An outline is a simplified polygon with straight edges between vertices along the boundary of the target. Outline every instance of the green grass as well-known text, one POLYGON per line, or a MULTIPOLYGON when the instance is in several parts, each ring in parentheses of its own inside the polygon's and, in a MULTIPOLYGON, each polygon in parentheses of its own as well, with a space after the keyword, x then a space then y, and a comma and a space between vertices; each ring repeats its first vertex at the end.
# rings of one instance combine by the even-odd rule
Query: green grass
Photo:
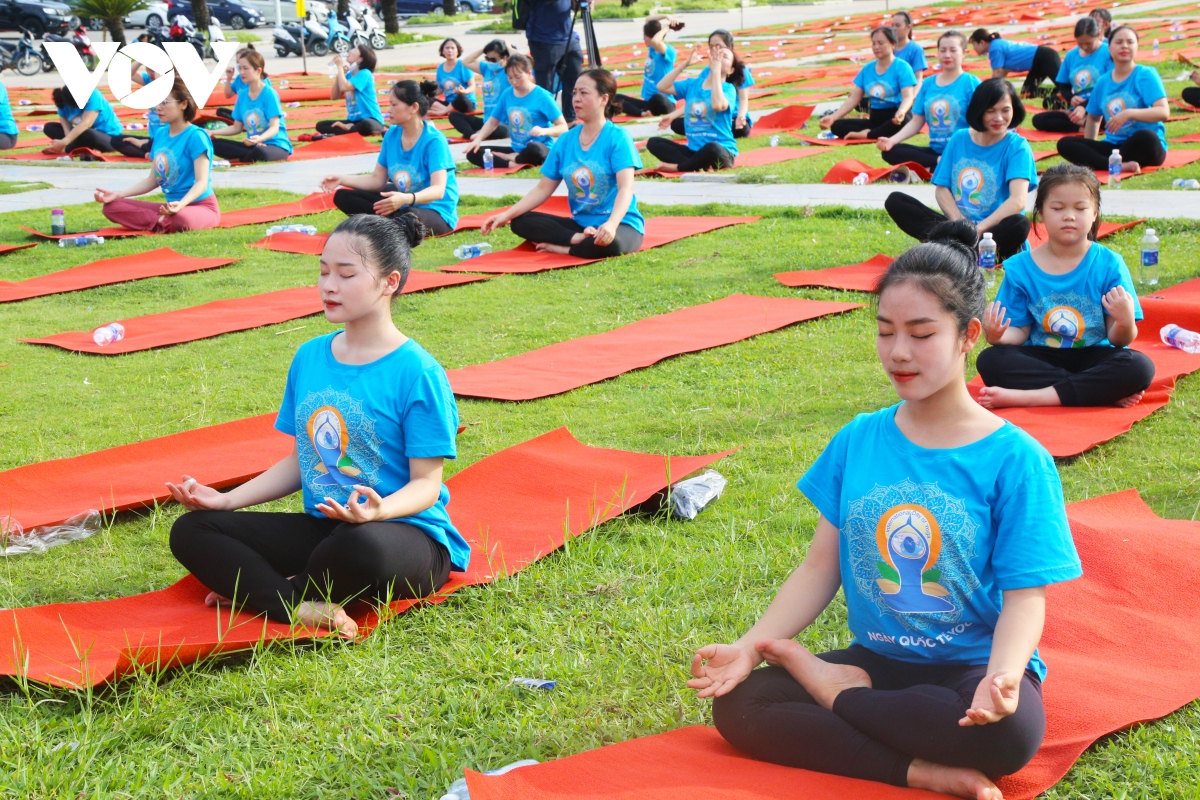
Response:
POLYGON ((396 33, 390 33, 386 34, 387 43, 390 45, 399 45, 422 41, 425 39, 425 35, 418 33, 410 33, 405 31, 401 31, 396 33))
MULTIPOLYGON (((708 707, 685 688, 687 658, 697 645, 739 636, 804 554, 817 516, 793 484, 842 424, 895 399, 875 359, 871 311, 862 309, 662 363, 553 398, 525 404, 461 400, 460 456, 448 473, 562 424, 590 445, 679 454, 705 453, 745 445, 716 466, 731 481, 724 497, 690 524, 641 513, 605 524, 509 580, 459 592, 443 605, 403 615, 361 643, 282 646, 140 678, 94 692, 12 690, 0 697, 0 795, 25 798, 436 798, 464 767, 491 768, 525 756, 543 760, 708 719, 708 707), (514 691, 507 683, 515 675, 557 679, 553 692, 514 691)), ((261 236, 266 225, 176 235, 167 240, 123 240, 80 251, 43 246, 3 256, 4 279, 13 280, 166 244, 188 255, 235 254, 244 260, 220 270, 153 279, 5 305, 1 320, 0 469, 75 454, 275 410, 295 347, 332 327, 317 317, 128 356, 95 358, 17 342, 17 338, 93 328, 110 320, 315 282, 316 259, 243 247, 261 236)), ((771 278, 776 271, 841 265, 910 245, 880 212, 840 209, 737 209, 734 213, 762 213, 765 219, 599 264, 407 296, 394 307, 397 323, 449 368, 496 359, 737 292, 822 299, 866 299, 830 290, 787 290, 771 278)), ((184 574, 169 554, 165 538, 180 508, 169 504, 153 513, 124 514, 95 538, 39 555, 0 560, 0 606, 116 597, 166 586, 184 574)), ((1183 378, 1170 404, 1125 435, 1059 467, 1069 501, 1138 486, 1158 514, 1186 519, 1196 516, 1200 377, 1183 378)), ((1200 708, 1195 704, 1158 722, 1107 739, 1087 753, 1049 797, 1194 797, 1200 708)), ((1155 219, 1162 241, 1164 286, 1199 275, 1200 223, 1155 219)), ((844 607, 840 598, 802 638, 813 648, 845 646, 844 607)), ((453 261, 452 248, 479 238, 471 231, 421 245, 413 266, 429 270, 453 261)), ((23 241, 17 224, 44 225, 44 211, 0 215, 0 241, 23 241)), ((286 199, 282 192, 224 191, 225 209, 286 199)), ((95 205, 67 208, 71 226, 102 223, 95 205)), ((724 207, 645 209, 647 213, 728 214, 724 207)), ((1138 231, 1106 241, 1132 260, 1138 231)), ((341 215, 331 212, 303 219, 329 231, 341 215)), ((512 201, 465 198, 464 213, 512 201)), ((497 249, 516 243, 506 230, 490 240, 497 249)), ((294 496, 268 507, 297 510, 294 496)))
POLYGON ((512 27, 511 16, 505 16, 480 26, 473 27, 471 32, 485 32, 483 31, 502 33, 514 33, 515 29, 512 27))
POLYGON ((438 14, 427 14, 405 18, 405 24, 409 26, 422 25, 439 25, 476 20, 486 20, 492 18, 496 15, 486 14, 478 14, 469 12, 452 15, 438 14))
POLYGON ((236 31, 234 34, 234 40, 241 43, 258 43, 261 39, 260 35, 252 31, 236 31))
POLYGON ((52 188, 50 184, 43 182, 17 182, 0 180, 0 194, 12 194, 42 189, 48 188, 52 188))

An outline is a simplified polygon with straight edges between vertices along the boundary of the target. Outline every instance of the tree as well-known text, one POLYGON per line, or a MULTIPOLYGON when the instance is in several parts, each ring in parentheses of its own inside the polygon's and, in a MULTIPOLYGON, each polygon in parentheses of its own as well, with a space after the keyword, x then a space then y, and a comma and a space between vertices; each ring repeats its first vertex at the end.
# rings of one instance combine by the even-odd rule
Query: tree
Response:
POLYGON ((396 6, 396 0, 382 0, 381 3, 386 33, 394 34, 399 32, 399 25, 396 6))
POLYGON ((103 20, 106 31, 106 35, 123 46, 127 43, 124 36, 123 18, 132 12, 146 8, 149 0, 76 0, 72 5, 73 13, 80 17, 86 17, 103 20))
POLYGON ((194 22, 198 30, 206 36, 211 21, 209 11, 207 5, 207 0, 192 0, 192 9, 194 18, 194 22))
POLYGON ((446 16, 454 16, 458 10, 458 5, 457 0, 443 0, 443 9, 446 16))
POLYGON ((338 0, 336 14, 339 20, 345 19, 349 13, 349 0, 338 0))

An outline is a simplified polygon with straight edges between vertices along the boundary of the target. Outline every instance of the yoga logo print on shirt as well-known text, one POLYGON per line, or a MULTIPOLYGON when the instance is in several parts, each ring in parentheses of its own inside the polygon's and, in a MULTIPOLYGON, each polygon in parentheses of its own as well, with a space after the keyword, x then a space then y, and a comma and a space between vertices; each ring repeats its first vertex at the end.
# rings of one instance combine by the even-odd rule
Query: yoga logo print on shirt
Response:
POLYGON ((1036 300, 1031 306, 1031 312, 1035 319, 1040 321, 1040 325, 1035 325, 1031 332, 1032 344, 1064 349, 1092 346, 1102 340, 1106 335, 1103 323, 1103 311, 1095 302, 1074 292, 1065 293, 1055 292, 1036 300))
POLYGON ((254 108, 246 111, 243 118, 243 125, 250 136, 256 136, 267 129, 266 121, 262 113, 258 109, 254 108))
POLYGON ((514 108, 509 111, 509 119, 510 131, 520 134, 527 134, 528 132, 525 127, 526 121, 525 115, 523 109, 518 108, 514 108))
MULTIPOLYGON (((1126 110, 1127 106, 1125 98, 1119 95, 1110 98, 1106 106, 1107 114, 1107 118, 1110 120, 1118 114, 1126 110)), ((1123 124, 1118 127, 1124 127, 1124 122, 1123 124)))
POLYGON ((156 154, 153 164, 153 171, 156 182, 164 190, 172 189, 179 176, 179 171, 173 161, 172 152, 169 148, 163 148, 156 154))
POLYGON ((399 169, 392 175, 392 180, 398 192, 410 192, 412 183, 411 175, 407 170, 399 169))
MULTIPOLYGON (((607 185, 599 186, 596 177, 597 172, 588 165, 584 164, 576 168, 570 175, 570 189, 574 200, 584 206, 598 204, 607 194, 607 185)), ((601 171, 601 183, 608 184, 601 171)))
POLYGON ((977 210, 985 205, 984 200, 985 190, 989 193, 994 192, 987 179, 982 165, 972 164, 961 169, 956 180, 955 195, 956 204, 965 211, 968 209, 977 210))
POLYGON ((485 78, 482 82, 482 88, 485 104, 492 105, 497 98, 497 94, 495 91, 496 82, 490 78, 485 78))
POLYGON ((928 122, 931 128, 937 127, 938 128, 950 127, 954 124, 954 120, 951 115, 952 113, 951 104, 948 98, 939 98, 929 105, 929 115, 928 122))
POLYGON ((1076 71, 1072 77, 1073 91, 1077 94, 1093 89, 1096 77, 1089 67, 1082 67, 1076 71))
POLYGON ((377 482, 379 469, 384 464, 378 453, 382 443, 375 433, 375 420, 363 414, 361 403, 348 394, 330 388, 318 393, 311 392, 297 407, 296 419, 306 419, 306 436, 297 436, 296 443, 302 477, 315 497, 329 496, 343 502, 356 484, 372 486, 377 482))
POLYGON ((443 88, 444 94, 449 95, 455 94, 456 82, 452 79, 447 79, 444 83, 443 88))
POLYGON ((871 85, 867 93, 870 98, 876 100, 884 100, 887 93, 887 86, 883 83, 878 82, 871 85))
POLYGON ((703 101, 698 101, 692 104, 690 110, 692 121, 696 125, 708 125, 707 117, 708 109, 707 103, 703 101))
POLYGON ((877 564, 881 577, 876 582, 883 594, 884 601, 891 610, 903 613, 929 613, 954 611, 954 604, 942 598, 950 593, 937 582, 941 572, 934 568, 941 550, 941 533, 937 520, 929 510, 917 504, 903 504, 889 509, 880 517, 876 532, 877 543, 882 560, 877 564))

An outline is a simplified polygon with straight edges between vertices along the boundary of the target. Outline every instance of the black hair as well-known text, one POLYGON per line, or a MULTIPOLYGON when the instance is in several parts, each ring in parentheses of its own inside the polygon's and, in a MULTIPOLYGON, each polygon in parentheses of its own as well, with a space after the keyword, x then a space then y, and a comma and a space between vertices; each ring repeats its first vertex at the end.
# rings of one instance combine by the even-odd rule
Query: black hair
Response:
POLYGON ((483 54, 498 53, 502 59, 507 59, 510 54, 509 50, 505 42, 499 39, 493 39, 484 46, 483 50, 483 54))
POLYGON ((940 35, 937 41, 939 46, 942 40, 948 38, 958 38, 960 41, 960 48, 965 50, 967 42, 967 37, 962 32, 952 29, 944 32, 940 35))
POLYGON ((73 96, 66 86, 54 88, 52 94, 52 101, 56 108, 77 109, 78 105, 73 96))
POLYGON ((876 302, 888 288, 911 283, 936 297, 944 310, 954 317, 960 334, 965 333, 972 318, 982 320, 986 306, 986 288, 982 271, 978 266, 975 248, 978 238, 978 232, 973 222, 965 218, 938 223, 929 233, 927 242, 913 247, 897 258, 888 268, 875 287, 876 302))
POLYGON ((1008 127, 1015 130, 1025 118, 1026 111, 1016 89, 1005 78, 992 78, 984 81, 975 89, 967 109, 965 117, 970 127, 983 133, 986 129, 983 119, 985 112, 1006 97, 1010 99, 1013 109, 1013 115, 1008 127))
POLYGON ((405 284, 411 268, 411 250, 420 245, 429 231, 417 215, 410 211, 393 217, 388 217, 370 214, 358 214, 348 217, 333 230, 330 237, 345 233, 350 239, 350 250, 362 258, 364 264, 380 281, 385 280, 392 272, 399 272, 401 277, 399 286, 393 298, 399 295, 405 284))
POLYGON ((586 77, 591 79, 599 95, 608 95, 608 100, 603 113, 607 119, 612 119, 617 109, 615 103, 617 95, 617 80, 609 70, 601 68, 595 68, 586 70, 580 74, 579 78, 586 77))
POLYGON ((1081 18, 1076 22, 1073 35, 1075 38, 1084 37, 1095 37, 1100 35, 1100 25, 1094 17, 1088 16, 1081 18))
POLYGON ((706 42, 711 42, 711 38, 715 36, 719 37, 724 43, 726 47, 732 50, 734 47, 734 37, 727 29, 716 29, 707 37, 706 42))
POLYGON ((1129 30, 1134 36, 1136 41, 1140 43, 1140 37, 1137 32, 1132 26, 1126 25, 1121 25, 1110 29, 1108 36, 1110 43, 1120 31, 1129 30))
POLYGON ((179 102, 186 103, 183 113, 184 120, 188 123, 193 122, 197 114, 197 106, 191 94, 177 70, 174 77, 173 84, 168 96, 174 97, 179 102))
POLYGON ((362 42, 356 46, 360 54, 359 70, 366 70, 374 72, 377 64, 377 58, 375 53, 368 43, 362 42))
POLYGON ((914 26, 914 23, 910 13, 903 10, 892 13, 893 20, 897 16, 903 17, 906 23, 910 28, 914 26))
POLYGON ((438 48, 438 55, 444 58, 444 48, 447 43, 452 43, 455 45, 457 53, 457 57, 461 58, 464 51, 460 42, 453 38, 447 38, 441 42, 438 48))
POLYGON ((725 46, 733 54, 733 61, 730 75, 726 78, 726 82, 740 88, 745 81, 746 71, 745 62, 741 60, 734 48, 734 36, 726 29, 715 29, 708 37, 706 41, 711 42, 711 39, 715 36, 721 39, 725 46))
POLYGON ((1107 8, 1098 7, 1089 12, 1088 16, 1098 21, 1103 23, 1111 28, 1112 18, 1111 12, 1107 8))
POLYGON ((424 84, 429 83, 433 85, 433 91, 436 95, 437 87, 436 82, 426 81, 420 84, 413 80, 407 79, 399 81, 393 85, 392 94, 402 103, 409 105, 417 104, 419 116, 423 117, 427 114, 431 101, 431 96, 424 84))
POLYGON ((893 46, 897 44, 898 38, 894 28, 889 25, 884 25, 872 30, 870 36, 871 38, 878 33, 883 35, 893 46))
POLYGON ((1001 34, 997 32, 989 33, 987 29, 983 28, 978 28, 969 36, 969 42, 974 43, 978 43, 989 42, 1001 38, 1001 34))
POLYGON ((505 68, 506 73, 512 70, 523 71, 531 75, 533 74, 532 62, 529 57, 519 53, 513 53, 508 59, 505 68))
POLYGON ((1033 226, 1037 225, 1040 216, 1052 190, 1062 185, 1067 185, 1075 183, 1083 185, 1089 192, 1096 211, 1096 215, 1088 235, 1089 239, 1094 241, 1097 237, 1101 219, 1101 193, 1100 184, 1095 174, 1091 169, 1073 164, 1061 164, 1050 168, 1040 177, 1034 204, 1033 226))
POLYGON ((662 26, 659 20, 650 20, 645 23, 643 27, 643 35, 648 38, 653 38, 662 30, 662 26))
POLYGON ((419 92, 425 96, 431 105, 439 96, 442 91, 436 81, 427 79, 419 82, 419 92))

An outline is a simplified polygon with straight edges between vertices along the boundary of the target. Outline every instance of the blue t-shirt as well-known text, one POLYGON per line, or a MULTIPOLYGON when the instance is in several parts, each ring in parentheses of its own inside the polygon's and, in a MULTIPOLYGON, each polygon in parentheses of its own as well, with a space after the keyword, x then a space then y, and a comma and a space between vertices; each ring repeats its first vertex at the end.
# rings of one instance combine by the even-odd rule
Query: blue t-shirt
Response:
MULTIPOLYGON (((740 99, 736 93, 743 89, 748 89, 756 84, 753 77, 751 68, 748 64, 744 64, 743 71, 743 83, 739 86, 732 84, 735 88, 735 92, 733 104, 733 116, 738 117, 740 106, 740 99)), ((710 68, 706 66, 701 71, 696 79, 702 82, 706 80, 710 73, 710 68)), ((727 83, 731 81, 731 78, 727 78, 727 83)))
MULTIPOLYGON (((1112 71, 1105 74, 1098 80, 1087 105, 1087 114, 1111 120, 1116 114, 1126 109, 1148 109, 1158 100, 1166 97, 1164 85, 1158 72, 1153 68, 1143 65, 1135 65, 1129 77, 1118 83, 1114 81, 1112 71)), ((1148 123, 1130 119, 1116 133, 1105 131, 1105 140, 1117 146, 1139 130, 1154 130, 1165 151, 1168 147, 1164 122, 1148 123)))
MULTIPOLYGON (((911 663, 988 664, 1005 591, 1042 586, 1078 578, 1082 571, 1069 528, 1061 484, 1052 458, 1036 440, 1010 422, 979 441, 958 448, 926 449, 911 442, 895 424, 898 405, 859 416, 839 431, 797 484, 826 520, 839 529, 840 570, 853 642, 886 657, 911 663)), ((1027 667, 1044 677, 1045 665, 1035 651, 1027 667)))
POLYGON ((892 62, 882 75, 876 71, 876 61, 870 62, 860 69, 853 81, 854 85, 862 89, 865 96, 869 98, 871 109, 888 109, 897 108, 901 101, 901 88, 915 86, 917 82, 915 74, 907 62, 894 58, 892 62))
POLYGON ((478 63, 481 78, 483 101, 484 117, 490 116, 501 95, 506 90, 510 87, 504 63, 494 63, 481 59, 478 63))
POLYGON ((209 164, 209 173, 205 190, 196 200, 207 198, 213 194, 211 183, 212 171, 213 148, 210 136, 199 127, 189 124, 179 135, 171 136, 169 126, 163 124, 151 136, 151 156, 154 177, 169 202, 180 200, 195 184, 195 160, 203 155, 207 157, 209 164))
POLYGON ((286 124, 278 93, 272 87, 264 85, 256 99, 250 97, 249 87, 239 91, 232 113, 233 119, 241 122, 248 136, 256 136, 266 131, 270 126, 270 121, 274 116, 279 118, 278 134, 261 143, 277 146, 291 153, 293 149, 287 134, 286 124))
POLYGON ((938 76, 923 81, 914 102, 913 113, 924 117, 929 131, 929 146, 936 153, 941 154, 953 133, 968 127, 965 115, 974 91, 981 83, 980 78, 965 72, 947 86, 938 85, 938 76))
POLYGON ((347 79, 353 88, 353 92, 344 95, 348 121, 356 121, 366 119, 374 119, 384 125, 382 113, 377 100, 373 74, 370 70, 360 69, 348 74, 347 79))
POLYGON ((92 125, 92 129, 110 136, 116 136, 123 133, 123 127, 117 118, 111 106, 98 90, 93 91, 87 102, 82 109, 61 107, 57 108, 58 115, 67 120, 74 126, 80 123, 84 111, 96 111, 98 115, 92 125))
POLYGON ((664 53, 659 53, 653 48, 649 49, 644 66, 644 78, 641 93, 642 99, 648 99, 658 92, 657 84, 673 69, 676 59, 676 49, 668 43, 664 53))
POLYGON ((548 127, 563 114, 551 93, 538 85, 523 97, 518 97, 511 86, 500 95, 493 111, 490 116, 502 124, 508 125, 512 149, 518 153, 523 151, 530 142, 534 141, 549 145, 553 144, 553 138, 549 136, 530 137, 529 131, 534 127, 548 127))
POLYGON ((934 185, 948 187, 953 194, 956 204, 965 217, 978 222, 988 217, 1010 197, 1009 181, 1023 177, 1029 181, 1029 191, 1036 189, 1037 175, 1031 148, 1026 140, 1011 130, 997 143, 986 147, 973 143, 969 127, 952 134, 942 154, 931 181, 934 185))
POLYGON ((706 80, 696 78, 677 81, 674 86, 675 96, 685 98, 684 119, 688 148, 698 150, 710 142, 715 142, 736 157, 738 150, 733 134, 733 122, 736 104, 736 88, 728 82, 720 84, 729 107, 718 113, 712 109, 711 92, 706 80))
MULTIPOLYGON (((576 126, 558 139, 541 168, 542 174, 549 179, 566 181, 568 199, 573 219, 584 227, 597 226, 607 222, 612 213, 618 190, 615 173, 628 168, 641 169, 642 161, 628 132, 609 121, 586 152, 580 147, 580 138, 584 125, 576 126)), ((638 208, 635 194, 621 222, 632 227, 640 233, 644 233, 644 219, 638 208)))
POLYGON ((419 192, 431 186, 431 173, 441 169, 446 171, 446 186, 442 199, 426 204, 418 204, 416 208, 429 208, 439 214, 452 230, 456 227, 459 192, 457 186, 455 165, 446 136, 427 120, 421 135, 410 150, 404 150, 402 145, 403 129, 398 125, 391 126, 385 134, 377 163, 385 167, 389 180, 393 182, 399 192, 419 192))
MULTIPOLYGON (((432 356, 411 339, 386 356, 364 365, 341 364, 332 355, 331 344, 340 331, 309 340, 299 348, 291 364, 275 428, 296 439, 305 511, 316 518, 327 518, 315 508, 327 496, 345 505, 356 484, 370 486, 382 497, 395 493, 410 482, 409 458, 456 458, 457 408, 445 371, 432 356)), ((455 570, 466 571, 471 549, 450 521, 447 510, 450 494, 444 484, 433 507, 412 516, 387 521, 410 523, 447 547, 455 570)))
POLYGON ((1006 261, 1004 279, 996 299, 1005 307, 1015 327, 1031 326, 1030 334, 1025 344, 1058 348, 1076 348, 1113 345, 1108 341, 1102 297, 1116 286, 1121 285, 1134 299, 1135 320, 1143 320, 1143 314, 1130 273, 1122 256, 1094 241, 1079 265, 1068 273, 1057 275, 1046 273, 1037 266, 1030 252, 1021 252, 1006 261))
MULTIPOLYGON (((444 62, 438 65, 436 72, 436 79, 439 87, 443 93, 446 105, 453 103, 459 95, 455 90, 459 86, 465 87, 472 78, 472 73, 460 59, 453 69, 448 71, 445 68, 444 62)), ((474 103, 474 95, 466 95, 467 99, 474 103)))
POLYGON ((989 62, 993 69, 1005 69, 1011 72, 1027 72, 1031 67, 1037 49, 1037 45, 1004 40, 1001 37, 990 41, 988 53, 989 62))
POLYGON ((897 60, 901 60, 908 64, 915 74, 919 74, 928 68, 928 63, 922 46, 917 43, 912 39, 905 47, 894 50, 894 56, 897 60))
POLYGON ((1088 56, 1083 56, 1077 46, 1069 51, 1063 60, 1058 73, 1055 79, 1056 83, 1070 84, 1073 96, 1078 96, 1085 100, 1089 99, 1100 77, 1111 72, 1114 66, 1110 56, 1108 43, 1104 42, 1088 56))
POLYGON ((0 133, 10 134, 14 136, 19 133, 18 127, 13 116, 10 105, 7 88, 0 82, 0 133))
MULTIPOLYGON (((158 129, 165 126, 161 121, 155 106, 150 108, 147 113, 148 127, 148 133, 151 138, 158 129)), ((152 80, 148 73, 142 73, 141 78, 143 82, 143 86, 148 85, 152 80)))
MULTIPOLYGON (((231 89, 235 94, 245 90, 247 85, 235 69, 235 74, 230 84, 231 89)), ((264 76, 261 81, 267 86, 272 86, 270 77, 264 76)))

